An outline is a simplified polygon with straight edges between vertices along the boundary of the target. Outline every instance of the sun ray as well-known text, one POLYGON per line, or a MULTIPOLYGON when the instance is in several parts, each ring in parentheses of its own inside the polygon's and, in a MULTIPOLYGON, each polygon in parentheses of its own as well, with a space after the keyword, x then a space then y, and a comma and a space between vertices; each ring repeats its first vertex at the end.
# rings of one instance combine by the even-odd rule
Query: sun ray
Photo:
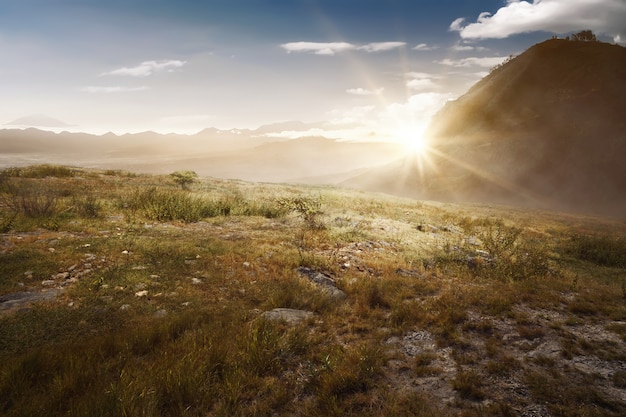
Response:
POLYGON ((547 204, 546 198, 539 195, 519 185, 498 176, 496 176, 487 171, 452 156, 435 148, 429 148, 430 153, 448 161, 454 165, 463 169, 507 191, 518 195, 522 197, 543 205, 547 204))

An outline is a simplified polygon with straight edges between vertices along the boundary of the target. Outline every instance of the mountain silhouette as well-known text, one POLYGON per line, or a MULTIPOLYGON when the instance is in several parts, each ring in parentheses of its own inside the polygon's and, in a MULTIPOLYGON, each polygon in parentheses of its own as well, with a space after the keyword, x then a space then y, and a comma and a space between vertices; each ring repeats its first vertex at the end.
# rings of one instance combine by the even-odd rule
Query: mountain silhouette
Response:
POLYGON ((397 194, 430 199, 521 204, 573 211, 623 216, 626 211, 626 57, 626 47, 593 41, 551 39, 533 46, 518 56, 495 68, 461 97, 446 104, 433 118, 427 132, 432 148, 429 155, 420 158, 414 156, 349 180, 344 184, 379 191, 391 190, 397 194))

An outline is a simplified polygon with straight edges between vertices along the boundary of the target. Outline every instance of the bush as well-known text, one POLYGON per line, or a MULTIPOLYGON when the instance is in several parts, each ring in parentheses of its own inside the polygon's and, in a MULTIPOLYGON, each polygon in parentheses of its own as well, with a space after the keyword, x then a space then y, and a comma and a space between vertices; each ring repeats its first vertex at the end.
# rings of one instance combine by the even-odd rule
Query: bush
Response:
POLYGON ((478 251, 466 241, 457 246, 448 243, 444 245, 443 251, 434 258, 435 265, 459 265, 475 274, 488 278, 493 278, 504 281, 519 281, 534 277, 546 276, 551 270, 549 264, 550 260, 549 251, 546 243, 538 240, 521 240, 522 230, 518 228, 507 226, 500 220, 484 220, 470 225, 463 225, 464 229, 474 231, 481 243, 484 250, 478 251))
POLYGON ((306 226, 310 229, 316 229, 320 230, 325 229, 325 225, 318 217, 323 214, 321 199, 301 196, 282 199, 278 201, 279 206, 289 211, 297 213, 304 221, 306 226))
POLYGON ((182 171, 177 171, 170 174, 174 181, 176 183, 180 185, 182 189, 188 189, 188 185, 192 184, 197 179, 198 175, 193 171, 188 171, 180 172, 182 171))
POLYGON ((58 205, 58 197, 49 190, 42 190, 24 186, 18 186, 8 181, 4 187, 7 195, 3 197, 4 203, 15 213, 21 214, 30 218, 48 218, 59 214, 58 205))
POLYGON ((102 204, 98 201, 96 197, 88 194, 80 198, 74 198, 73 205, 78 214, 86 218, 100 218, 102 209, 102 204))

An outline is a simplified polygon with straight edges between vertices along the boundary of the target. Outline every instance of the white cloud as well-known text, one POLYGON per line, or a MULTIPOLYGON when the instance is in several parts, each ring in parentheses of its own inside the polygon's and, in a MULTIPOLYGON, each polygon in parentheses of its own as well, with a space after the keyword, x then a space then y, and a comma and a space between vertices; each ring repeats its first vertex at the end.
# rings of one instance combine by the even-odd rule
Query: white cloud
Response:
POLYGON ((289 53, 293 52, 312 53, 318 55, 334 55, 345 51, 354 50, 361 50, 369 53, 378 52, 382 52, 400 48, 407 44, 404 42, 375 42, 362 45, 361 46, 346 42, 291 42, 289 43, 281 44, 280 46, 289 53))
POLYGON ((412 48, 412 49, 418 51, 430 51, 438 48, 435 46, 431 46, 425 43, 421 43, 412 48))
POLYGON ((431 91, 439 86, 432 80, 435 78, 432 74, 417 72, 410 72, 406 74, 407 78, 406 86, 410 89, 416 91, 422 91, 420 92, 431 91))
POLYGON ((89 93, 104 93, 106 94, 113 93, 132 92, 149 90, 150 88, 146 86, 131 87, 113 86, 88 86, 81 89, 81 91, 89 93))
POLYGON ((363 50, 367 52, 378 52, 387 51, 403 47, 406 45, 406 42, 374 42, 358 47, 359 50, 363 50))
POLYGON ((175 68, 179 68, 185 65, 187 61, 173 60, 167 60, 163 61, 145 61, 134 67, 124 67, 108 72, 102 73, 101 76, 114 75, 118 75, 138 77, 146 77, 151 75, 156 72, 166 70, 170 71, 175 68))
POLYGON ((403 129, 407 126, 412 126, 411 130, 417 132, 425 130, 433 115, 448 101, 454 97, 448 93, 422 92, 411 96, 406 103, 393 103, 387 106, 384 112, 379 115, 378 122, 383 126, 398 127, 403 129))
POLYGON ((351 43, 343 42, 291 42, 280 45, 289 53, 294 52, 304 52, 313 53, 317 55, 333 55, 340 52, 356 49, 357 47, 351 43))
POLYGON ((483 51, 487 50, 487 48, 479 46, 475 46, 466 44, 457 43, 457 44, 449 48, 451 50, 456 52, 477 51, 483 51))
POLYGON ((508 0, 506 5, 497 10, 495 14, 484 12, 479 15, 476 22, 464 25, 465 20, 461 18, 454 20, 450 26, 450 30, 459 31, 461 38, 470 39, 505 38, 516 34, 543 31, 555 33, 565 33, 587 29, 611 36, 618 43, 626 32, 626 1, 622 0, 535 0, 531 1, 508 0))
POLYGON ((465 18, 461 18, 463 17, 455 19, 450 25, 449 28, 450 31, 461 31, 463 28, 463 24, 465 20, 465 18))
POLYGON ((355 88, 347 89, 346 92, 350 94, 364 96, 377 95, 381 94, 384 90, 384 88, 380 88, 373 90, 366 89, 359 87, 360 88, 355 88))
POLYGON ((433 115, 449 100, 454 97, 448 93, 441 93, 429 92, 427 93, 419 93, 411 96, 406 103, 392 103, 387 108, 386 112, 394 117, 414 118, 418 116, 422 119, 428 120, 433 115))
POLYGON ((448 66, 459 67, 481 67, 490 68, 500 64, 505 61, 509 57, 467 57, 469 58, 457 59, 451 59, 447 58, 440 61, 435 61, 436 63, 448 66))
POLYGON ((420 91, 426 91, 431 90, 437 87, 437 86, 431 79, 427 79, 423 78, 425 79, 413 79, 406 82, 407 87, 413 90, 420 91))

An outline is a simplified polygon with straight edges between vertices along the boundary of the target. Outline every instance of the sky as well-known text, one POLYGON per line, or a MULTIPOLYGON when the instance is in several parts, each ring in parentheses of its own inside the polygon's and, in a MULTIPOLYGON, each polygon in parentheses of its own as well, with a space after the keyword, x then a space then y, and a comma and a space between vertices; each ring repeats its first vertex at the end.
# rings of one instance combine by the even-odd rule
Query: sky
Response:
POLYGON ((431 116, 449 100, 457 98, 504 59, 546 39, 590 28, 601 41, 626 45, 626 0, 434 0, 55 0, 0 0, 0 127, 10 127, 15 120, 32 115, 43 115, 21 122, 39 127, 101 134, 110 131, 120 134, 147 130, 193 134, 207 127, 253 129, 265 124, 294 120, 313 123, 307 131, 283 131, 280 135, 290 137, 306 134, 323 134, 344 139, 406 140, 424 129, 431 116))

